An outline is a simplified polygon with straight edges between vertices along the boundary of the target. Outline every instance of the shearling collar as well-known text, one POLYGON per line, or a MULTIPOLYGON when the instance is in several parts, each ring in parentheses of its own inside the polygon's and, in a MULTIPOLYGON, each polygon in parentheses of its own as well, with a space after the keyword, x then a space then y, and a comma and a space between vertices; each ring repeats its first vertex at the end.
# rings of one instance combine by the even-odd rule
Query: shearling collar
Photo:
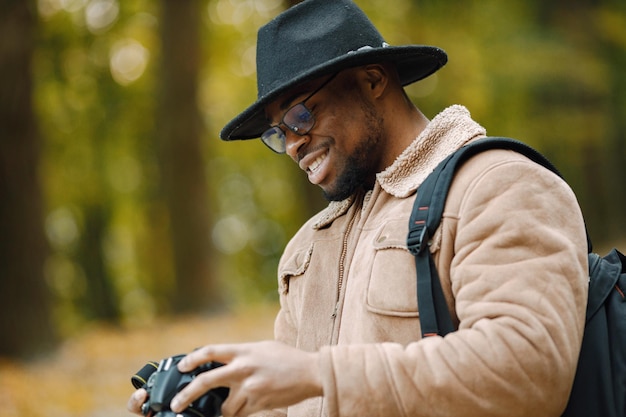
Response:
MULTIPOLYGON (((486 135, 486 130, 472 119, 470 113, 463 105, 453 105, 444 110, 431 120, 427 126, 415 140, 400 154, 393 164, 377 175, 377 181, 386 192, 398 198, 405 198, 413 194, 429 173, 433 171, 437 164, 454 151, 473 139, 486 135)), ((354 196, 340 202, 331 202, 327 208, 321 212, 313 227, 317 229, 325 226, 346 212, 354 200, 354 196)))
POLYGON ((458 105, 453 105, 436 116, 421 133, 399 156, 393 164, 377 175, 377 179, 383 189, 388 193, 398 198, 405 198, 414 193, 418 186, 435 167, 450 154, 471 140, 479 136, 483 136, 487 133, 484 128, 471 119, 470 113, 465 107, 458 105))

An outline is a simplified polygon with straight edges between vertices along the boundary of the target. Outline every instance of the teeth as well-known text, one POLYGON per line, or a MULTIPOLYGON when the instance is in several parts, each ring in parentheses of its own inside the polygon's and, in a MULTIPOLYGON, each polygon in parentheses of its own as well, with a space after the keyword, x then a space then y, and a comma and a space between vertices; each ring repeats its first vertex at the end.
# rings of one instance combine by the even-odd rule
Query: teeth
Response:
POLYGON ((325 154, 319 157, 309 165, 308 170, 309 172, 313 172, 314 171, 318 168, 325 158, 326 155, 325 154))

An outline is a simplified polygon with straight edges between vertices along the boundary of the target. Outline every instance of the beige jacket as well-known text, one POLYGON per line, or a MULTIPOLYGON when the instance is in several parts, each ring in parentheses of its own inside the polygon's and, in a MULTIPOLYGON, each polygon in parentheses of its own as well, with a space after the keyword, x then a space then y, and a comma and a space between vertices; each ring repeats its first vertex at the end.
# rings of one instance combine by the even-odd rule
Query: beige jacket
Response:
POLYGON ((464 165, 453 183, 440 227, 431 246, 453 316, 458 319, 459 330, 443 338, 435 337, 420 340, 419 310, 417 306, 415 264, 405 242, 415 190, 436 164, 462 145, 485 134, 484 129, 473 121, 464 107, 452 106, 433 119, 425 130, 386 171, 379 174, 373 191, 330 206, 305 224, 288 245, 278 267, 281 308, 275 324, 276 338, 302 349, 321 352, 320 367, 323 374, 324 398, 315 398, 289 408, 289 416, 300 417, 480 416, 558 416, 565 406, 575 370, 583 328, 587 286, 587 264, 585 232, 581 213, 573 192, 560 178, 515 152, 499 150, 484 152, 464 165))

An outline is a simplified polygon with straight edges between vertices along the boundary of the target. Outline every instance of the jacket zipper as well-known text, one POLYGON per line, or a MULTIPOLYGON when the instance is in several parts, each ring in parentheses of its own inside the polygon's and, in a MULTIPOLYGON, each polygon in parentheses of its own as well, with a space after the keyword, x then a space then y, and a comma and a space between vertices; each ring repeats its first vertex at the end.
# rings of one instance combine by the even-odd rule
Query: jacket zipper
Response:
MULTIPOLYGON (((339 273, 338 280, 335 306, 331 317, 334 321, 338 315, 338 311, 341 298, 341 292, 342 290, 345 272, 345 263, 347 255, 348 245, 348 240, 352 229, 357 217, 356 213, 350 221, 347 227, 346 232, 344 236, 342 250, 339 263, 339 273)), ((334 323, 333 325, 333 335, 334 333, 334 323)))

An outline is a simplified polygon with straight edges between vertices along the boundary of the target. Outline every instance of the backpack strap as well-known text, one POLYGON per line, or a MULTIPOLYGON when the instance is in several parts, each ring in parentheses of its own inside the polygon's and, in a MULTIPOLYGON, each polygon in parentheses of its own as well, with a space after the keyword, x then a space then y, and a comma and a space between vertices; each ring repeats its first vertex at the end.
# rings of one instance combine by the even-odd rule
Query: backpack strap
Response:
MULTIPOLYGON (((409 222, 409 232, 407 238, 407 245, 409 250, 415 257, 417 277, 417 293, 422 337, 437 335, 443 336, 455 330, 447 305, 436 268, 428 247, 433 236, 441 220, 447 195, 453 178, 458 167, 469 158, 481 152, 491 149, 506 149, 518 152, 562 177, 558 170, 539 152, 527 145, 514 139, 498 137, 487 137, 473 142, 461 148, 444 159, 424 181, 419 187, 409 222)), ((588 249, 591 253, 591 242, 587 234, 588 249)))

